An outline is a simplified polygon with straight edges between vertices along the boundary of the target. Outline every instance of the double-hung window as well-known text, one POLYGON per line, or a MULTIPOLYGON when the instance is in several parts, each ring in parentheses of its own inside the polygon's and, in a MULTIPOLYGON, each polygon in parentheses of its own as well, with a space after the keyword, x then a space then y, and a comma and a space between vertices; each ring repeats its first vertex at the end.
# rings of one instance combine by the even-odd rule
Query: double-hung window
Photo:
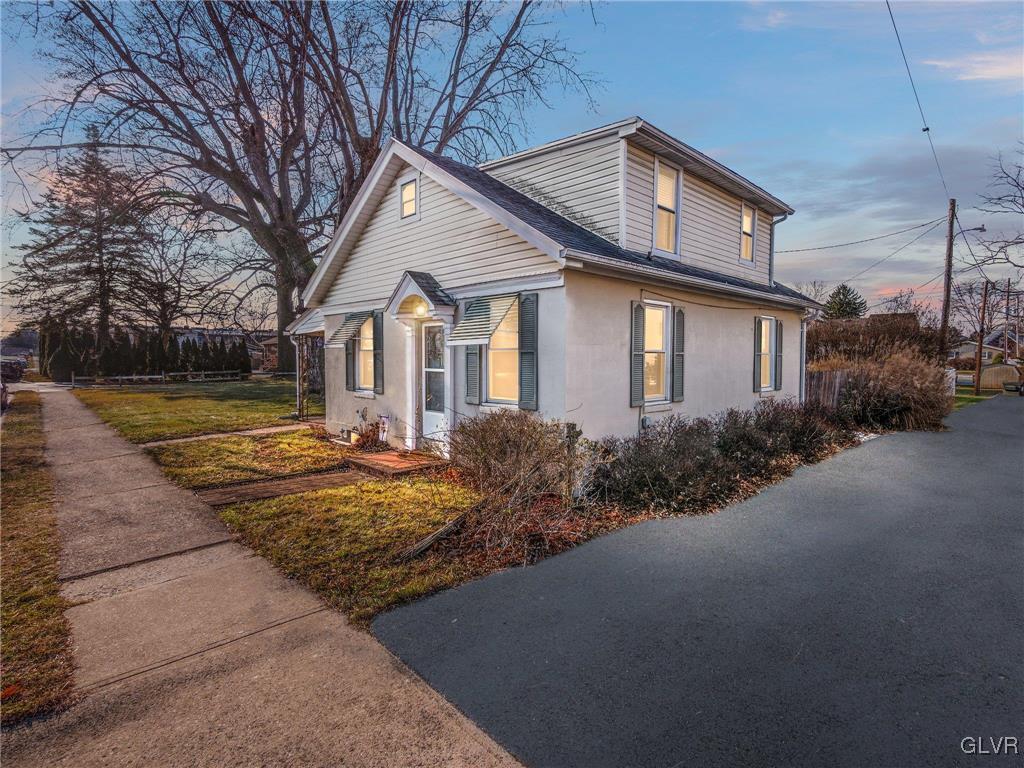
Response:
POLYGON ((668 329, 669 307, 662 304, 644 303, 644 345, 643 374, 643 395, 645 401, 668 401, 668 329))
POLYGON ((518 299, 508 311, 493 333, 486 348, 487 401, 501 403, 517 403, 519 399, 519 310, 518 299))
POLYGON ((678 253, 678 224, 680 187, 678 170, 659 161, 657 163, 656 186, 655 245, 657 250, 673 253, 678 253))
POLYGON ((355 346, 356 362, 356 389, 370 391, 374 390, 374 318, 371 316, 366 319, 360 328, 355 346))
POLYGON ((741 206, 741 237, 740 260, 753 263, 754 259, 755 231, 756 221, 756 210, 744 203, 741 206))
POLYGON ((417 212, 417 183, 416 179, 412 179, 401 184, 400 189, 400 201, 401 217, 403 219, 415 216, 417 212))
POLYGON ((755 317, 754 340, 754 392, 778 391, 782 389, 783 358, 782 351, 782 322, 776 318, 768 316, 755 317))

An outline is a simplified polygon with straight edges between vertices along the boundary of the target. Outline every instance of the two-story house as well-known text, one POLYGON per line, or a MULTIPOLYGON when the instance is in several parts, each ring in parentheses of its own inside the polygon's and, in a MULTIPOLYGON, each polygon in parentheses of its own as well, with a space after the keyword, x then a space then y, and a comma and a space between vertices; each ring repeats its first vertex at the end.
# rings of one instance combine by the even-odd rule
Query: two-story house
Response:
POLYGON ((303 294, 308 310, 289 328, 292 334, 323 334, 326 348, 327 428, 342 433, 387 415, 390 441, 410 448, 443 436, 461 418, 500 408, 520 408, 578 424, 587 437, 634 433, 647 421, 672 413, 701 416, 732 407, 751 408, 760 398, 801 398, 804 375, 804 313, 816 303, 774 280, 773 228, 794 211, 788 205, 719 163, 636 117, 472 167, 392 140, 384 148, 303 294))

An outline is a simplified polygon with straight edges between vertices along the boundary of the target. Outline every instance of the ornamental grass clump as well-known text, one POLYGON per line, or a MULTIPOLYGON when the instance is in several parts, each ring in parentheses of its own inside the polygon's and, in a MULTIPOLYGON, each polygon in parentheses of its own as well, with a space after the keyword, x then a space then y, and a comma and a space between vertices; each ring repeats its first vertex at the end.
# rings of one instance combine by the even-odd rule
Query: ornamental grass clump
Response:
POLYGON ((847 373, 847 378, 839 394, 836 411, 837 419, 846 426, 864 429, 884 430, 935 429, 942 427, 942 419, 952 411, 953 401, 944 367, 925 355, 909 347, 894 350, 881 358, 871 359, 834 359, 826 362, 832 367, 844 369, 847 373))

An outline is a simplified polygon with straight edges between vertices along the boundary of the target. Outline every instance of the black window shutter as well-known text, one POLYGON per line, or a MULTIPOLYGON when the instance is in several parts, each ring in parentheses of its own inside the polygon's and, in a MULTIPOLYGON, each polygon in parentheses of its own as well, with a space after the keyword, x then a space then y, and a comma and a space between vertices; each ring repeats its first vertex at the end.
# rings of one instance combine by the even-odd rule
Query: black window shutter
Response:
POLYGON ((673 338, 672 361, 672 400, 678 402, 684 400, 684 375, 685 353, 685 313, 683 309, 676 307, 673 312, 673 338))
POLYGON ((756 316, 754 326, 754 354, 753 377, 753 391, 758 393, 761 389, 761 341, 762 337, 761 328, 762 319, 756 316))
POLYGON ((538 410, 538 293, 529 293, 519 295, 519 398, 518 407, 522 410, 538 410))
POLYGON ((465 400, 467 404, 479 405, 481 401, 481 347, 477 345, 470 345, 465 347, 466 381, 466 389, 465 400))
POLYGON ((373 313, 373 361, 374 383, 374 392, 381 395, 384 391, 383 346, 383 311, 376 309, 373 313))
POLYGON ((350 338, 345 344, 345 387, 347 391, 355 391, 355 340, 350 338))
POLYGON ((783 328, 781 320, 776 320, 776 335, 775 340, 776 346, 775 365, 774 390, 782 390, 783 350, 783 328))
POLYGON ((642 302, 631 302, 630 381, 630 407, 642 406, 644 401, 643 379, 644 363, 644 344, 645 310, 642 302))

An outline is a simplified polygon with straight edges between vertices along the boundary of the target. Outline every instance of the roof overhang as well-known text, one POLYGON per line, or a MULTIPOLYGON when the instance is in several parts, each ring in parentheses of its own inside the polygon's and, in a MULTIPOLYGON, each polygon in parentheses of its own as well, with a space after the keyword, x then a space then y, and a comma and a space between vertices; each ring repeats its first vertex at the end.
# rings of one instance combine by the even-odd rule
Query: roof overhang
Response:
POLYGON ((509 212, 412 149, 392 138, 388 140, 359 190, 302 294, 303 301, 308 306, 315 307, 321 304, 334 280, 340 272, 350 250, 402 167, 409 166, 419 171, 501 224, 559 263, 563 263, 564 249, 560 244, 509 212))
POLYGON ((439 286, 432 290, 433 286, 423 286, 412 272, 406 271, 396 287, 385 307, 385 312, 396 318, 405 319, 421 319, 425 317, 442 318, 450 319, 454 317, 456 305, 454 301, 443 293, 439 286), (422 301, 421 308, 423 315, 418 317, 414 312, 410 317, 402 308, 403 303, 410 297, 417 297, 422 301))
POLYGON ((285 332, 288 335, 303 335, 322 334, 325 328, 324 323, 324 317, 318 308, 311 308, 306 310, 301 314, 286 327, 285 332))
POLYGON ((682 274, 653 265, 632 264, 608 257, 574 251, 567 253, 567 268, 572 268, 601 273, 620 278, 628 276, 635 278, 639 276, 665 284, 738 299, 755 300, 760 303, 800 309, 819 309, 821 305, 809 299, 801 299, 742 287, 682 274))

